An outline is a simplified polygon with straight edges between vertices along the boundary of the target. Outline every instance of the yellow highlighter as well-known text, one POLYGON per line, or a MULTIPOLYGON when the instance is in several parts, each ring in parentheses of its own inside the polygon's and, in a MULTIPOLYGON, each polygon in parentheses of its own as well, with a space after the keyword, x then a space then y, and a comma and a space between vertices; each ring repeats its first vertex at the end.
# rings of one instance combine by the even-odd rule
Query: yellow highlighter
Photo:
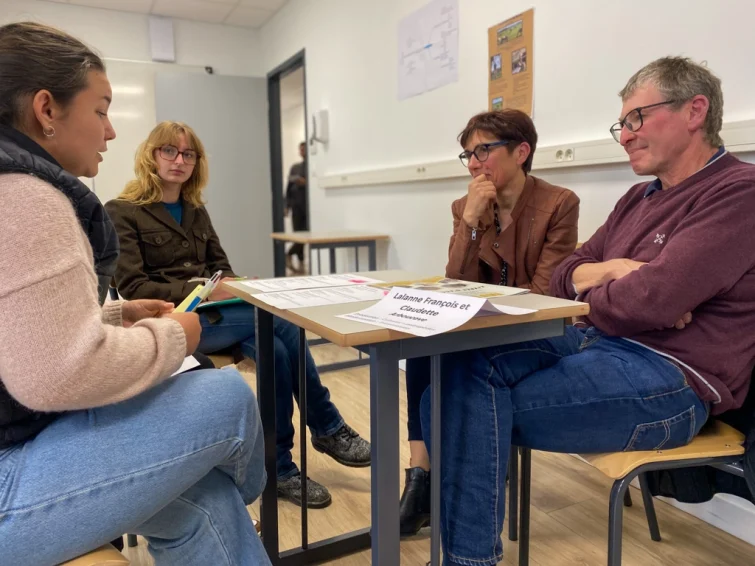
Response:
POLYGON ((174 310, 174 312, 192 312, 201 301, 202 299, 201 295, 204 289, 204 285, 199 284, 174 310))
POLYGON ((222 271, 218 271, 203 285, 201 284, 196 287, 181 303, 178 307, 174 309, 174 312, 193 312, 200 303, 209 297, 219 283, 222 277, 222 271))

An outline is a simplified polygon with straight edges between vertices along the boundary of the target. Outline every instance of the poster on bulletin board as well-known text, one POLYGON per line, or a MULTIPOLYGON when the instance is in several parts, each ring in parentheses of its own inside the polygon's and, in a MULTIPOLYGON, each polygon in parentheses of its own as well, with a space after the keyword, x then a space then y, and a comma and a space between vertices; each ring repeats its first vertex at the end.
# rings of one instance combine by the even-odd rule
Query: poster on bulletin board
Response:
POLYGON ((489 28, 489 110, 499 110, 512 107, 533 116, 533 56, 534 8, 489 28))

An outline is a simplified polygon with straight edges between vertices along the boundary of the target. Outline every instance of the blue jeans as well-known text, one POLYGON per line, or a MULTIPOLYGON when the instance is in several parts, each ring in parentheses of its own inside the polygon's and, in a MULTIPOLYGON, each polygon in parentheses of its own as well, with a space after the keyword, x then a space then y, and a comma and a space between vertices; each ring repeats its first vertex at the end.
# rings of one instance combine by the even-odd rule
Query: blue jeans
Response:
MULTIPOLYGON (((691 441, 708 418, 708 408, 689 386, 682 370, 675 364, 651 350, 619 338, 606 337, 596 329, 583 330, 568 326, 563 337, 482 349, 444 356, 442 366, 441 536, 447 564, 474 566, 493 565, 503 559, 501 536, 505 506, 505 480, 511 444, 552 452, 587 453, 660 449, 682 446, 691 441)), ((421 410, 424 439, 430 448, 430 390, 423 395, 421 410)))
POLYGON ((422 425, 420 411, 421 400, 424 393, 431 383, 431 357, 421 357, 406 360, 405 382, 406 386, 407 402, 407 419, 408 441, 423 441, 422 425))
MULTIPOLYGON (((274 318, 274 339, 276 390, 276 418, 277 475, 282 481, 300 472, 292 459, 291 451, 294 445, 293 400, 299 398, 298 360, 299 330, 296 326, 283 320, 274 318)), ((245 356, 256 360, 255 306, 239 304, 217 309, 222 317, 220 321, 211 323, 206 313, 200 314, 202 336, 198 350, 208 355, 239 343, 245 356)), ((322 383, 308 347, 306 353, 307 405, 307 423, 313 436, 326 436, 336 433, 344 424, 344 420, 331 400, 329 391, 322 383)))
POLYGON ((128 532, 146 536, 156 566, 261 565, 270 564, 245 507, 259 496, 265 484, 263 435, 255 395, 237 371, 230 369, 193 371, 165 382, 136 397, 117 404, 62 415, 31 440, 0 451, 0 562, 3 566, 52 565, 72 559, 128 532))

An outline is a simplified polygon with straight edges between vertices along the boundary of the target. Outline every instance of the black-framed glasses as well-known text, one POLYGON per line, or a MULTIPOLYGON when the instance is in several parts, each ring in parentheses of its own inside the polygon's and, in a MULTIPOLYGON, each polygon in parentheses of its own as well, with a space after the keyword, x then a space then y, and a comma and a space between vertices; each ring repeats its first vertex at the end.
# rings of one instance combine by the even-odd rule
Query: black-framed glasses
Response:
POLYGON ((479 162, 483 162, 487 160, 490 154, 490 150, 496 147, 508 145, 512 140, 503 140, 496 142, 479 144, 471 151, 464 151, 458 156, 463 166, 468 167, 471 157, 474 155, 479 162))
POLYGON ((180 151, 174 146, 170 145, 163 145, 159 150, 161 157, 169 161, 175 161, 180 154, 187 165, 194 165, 201 156, 194 150, 186 149, 188 150, 180 151))
POLYGON ((636 132, 643 126, 643 111, 652 108, 675 103, 679 100, 669 100, 635 108, 627 113, 623 119, 611 126, 610 131, 616 142, 620 142, 621 133, 623 128, 625 127, 631 132, 636 132))

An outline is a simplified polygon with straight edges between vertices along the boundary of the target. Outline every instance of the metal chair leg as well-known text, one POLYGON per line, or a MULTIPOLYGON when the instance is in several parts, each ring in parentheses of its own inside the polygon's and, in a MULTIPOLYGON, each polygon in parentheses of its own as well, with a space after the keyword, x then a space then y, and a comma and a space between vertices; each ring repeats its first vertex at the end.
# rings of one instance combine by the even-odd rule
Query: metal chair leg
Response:
POLYGON ((622 552, 623 505, 623 498, 624 494, 628 488, 632 478, 630 476, 621 479, 614 482, 611 492, 609 502, 608 543, 608 566, 621 566, 622 552))
POLYGON ((633 503, 630 491, 628 488, 624 495, 624 506, 627 507, 632 507, 633 503))
POLYGON ((519 566, 528 566, 529 562, 530 513, 531 475, 531 450, 528 448, 521 447, 521 507, 520 528, 521 526, 519 549, 519 566))
POLYGON ((512 445, 510 448, 509 462, 508 466, 509 486, 508 494, 509 498, 509 509, 508 513, 509 521, 509 533, 508 537, 510 541, 517 541, 518 537, 518 472, 519 468, 518 461, 519 448, 512 445))
POLYGON ((644 506, 651 538, 654 541, 658 542, 662 541, 654 505, 653 497, 649 489, 646 474, 643 473, 639 475, 639 479, 644 506))
POLYGON ((138 544, 137 540, 137 536, 133 534, 128 534, 127 537, 127 546, 131 548, 136 547, 138 544))

